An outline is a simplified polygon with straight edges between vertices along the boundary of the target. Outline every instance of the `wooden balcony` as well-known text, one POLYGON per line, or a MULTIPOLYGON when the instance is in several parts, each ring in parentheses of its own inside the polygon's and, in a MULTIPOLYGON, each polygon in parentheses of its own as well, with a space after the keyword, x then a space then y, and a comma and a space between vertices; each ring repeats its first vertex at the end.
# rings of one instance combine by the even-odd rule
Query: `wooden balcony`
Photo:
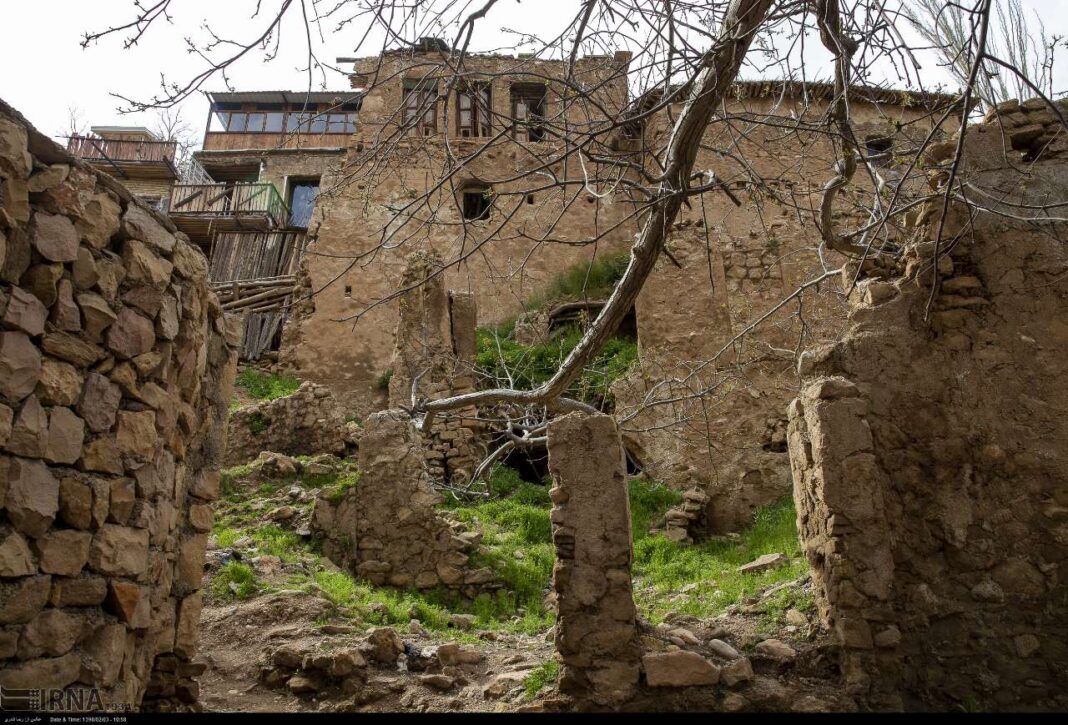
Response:
POLYGON ((176 141, 124 140, 75 135, 69 138, 67 149, 71 154, 88 162, 93 166, 121 179, 132 178, 176 179, 178 175, 175 164, 177 145, 176 141))
POLYGON ((193 241, 206 245, 216 233, 243 231, 267 231, 284 227, 289 212, 274 186, 269 183, 216 183, 212 184, 178 184, 174 186, 169 216, 179 229, 189 235, 193 241))

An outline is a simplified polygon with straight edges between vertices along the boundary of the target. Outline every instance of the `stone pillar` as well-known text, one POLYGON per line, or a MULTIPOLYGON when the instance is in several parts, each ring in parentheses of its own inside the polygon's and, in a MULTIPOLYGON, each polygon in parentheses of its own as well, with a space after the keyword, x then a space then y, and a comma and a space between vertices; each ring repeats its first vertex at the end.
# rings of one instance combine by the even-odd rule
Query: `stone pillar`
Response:
MULTIPOLYGON (((439 274, 442 264, 441 258, 419 250, 409 255, 401 286, 409 292, 401 296, 389 391, 390 407, 410 406, 413 380, 417 379, 417 396, 434 399, 475 391, 474 364, 476 345, 477 306, 472 294, 446 291, 444 277, 439 274)), ((477 440, 482 427, 475 421, 477 409, 471 406, 441 418, 426 439, 426 463, 431 480, 447 482, 467 481, 484 453, 484 445, 477 440)))
POLYGON ((467 550, 475 539, 462 537, 434 508, 444 500, 430 485, 424 461, 425 453, 419 432, 405 411, 388 410, 372 414, 365 421, 359 449, 360 482, 335 503, 324 497, 317 500, 312 522, 313 531, 324 539, 323 550, 328 557, 375 584, 424 589, 442 586, 471 591, 492 581, 494 577, 488 569, 469 570, 467 550))
POLYGON ((585 698, 600 706, 623 703, 633 692, 639 678, 640 642, 631 583, 632 551, 630 513, 623 452, 618 427, 610 415, 574 413, 553 421, 548 428, 549 469, 554 483, 551 490, 553 539, 557 557, 552 579, 558 605, 555 643, 562 662, 559 683, 560 691, 585 698))

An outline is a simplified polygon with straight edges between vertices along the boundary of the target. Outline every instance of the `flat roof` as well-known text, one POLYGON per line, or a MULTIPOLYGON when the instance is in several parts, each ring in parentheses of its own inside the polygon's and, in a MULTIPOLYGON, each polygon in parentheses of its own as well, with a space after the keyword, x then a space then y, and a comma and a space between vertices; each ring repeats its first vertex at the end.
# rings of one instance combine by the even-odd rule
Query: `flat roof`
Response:
POLYGON ((145 127, 133 126, 92 126, 89 130, 93 133, 101 136, 108 133, 139 134, 147 135, 153 138, 157 137, 152 131, 145 127))
POLYGON ((361 99, 363 94, 352 90, 326 91, 301 91, 276 90, 268 91, 211 92, 207 94, 212 103, 279 103, 293 105, 329 103, 334 104, 348 103, 361 99))

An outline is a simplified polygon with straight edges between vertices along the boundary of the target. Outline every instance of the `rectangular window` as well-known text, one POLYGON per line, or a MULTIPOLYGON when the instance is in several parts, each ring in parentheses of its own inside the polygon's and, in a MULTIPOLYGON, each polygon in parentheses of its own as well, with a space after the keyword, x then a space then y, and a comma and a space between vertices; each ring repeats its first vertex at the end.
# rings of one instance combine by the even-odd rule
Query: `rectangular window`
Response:
POLYGON ((265 117, 265 122, 264 129, 266 132, 277 133, 282 133, 285 114, 282 112, 268 112, 265 117))
POLYGON ((416 135, 425 136, 433 135, 437 129, 437 81, 432 79, 409 79, 404 81, 403 99, 404 117, 405 126, 412 129, 416 135))
POLYGON ((306 229, 310 221, 320 184, 319 179, 294 182, 291 187, 289 203, 290 209, 290 215, 288 224, 290 227, 306 229))
POLYGON ((512 84, 511 91, 512 115, 514 122, 515 136, 519 141, 534 142, 542 141, 545 137, 544 120, 546 116, 546 86, 538 84, 512 84))
POLYGON ((265 114, 261 112, 252 112, 247 115, 246 130, 248 132, 262 132, 264 129, 264 122, 265 114))
POLYGON ((462 212, 464 220, 473 221, 479 221, 488 219, 492 202, 492 197, 488 188, 482 187, 468 187, 463 190, 462 197, 462 212))
POLYGON ((247 114, 240 112, 235 112, 230 114, 227 126, 227 131, 232 132, 244 132, 246 129, 247 114))
POLYGON ((490 98, 490 86, 486 83, 470 83, 457 91, 457 108, 458 132, 460 137, 487 137, 491 134, 490 111, 491 107, 490 98))

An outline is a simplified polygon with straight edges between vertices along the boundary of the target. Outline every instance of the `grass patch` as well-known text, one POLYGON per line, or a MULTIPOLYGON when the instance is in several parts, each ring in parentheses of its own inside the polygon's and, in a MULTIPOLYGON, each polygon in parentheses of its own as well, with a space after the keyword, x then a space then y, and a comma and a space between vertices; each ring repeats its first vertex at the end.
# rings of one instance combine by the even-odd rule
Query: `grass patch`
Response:
POLYGON ((391 379, 394 373, 393 369, 389 368, 378 377, 376 384, 377 389, 381 391, 388 391, 391 379))
POLYGON ((600 256, 591 262, 581 262, 555 276, 541 292, 528 298, 525 306, 532 310, 542 309, 563 301, 598 300, 607 298, 623 274, 629 261, 629 253, 600 256))
POLYGON ((261 588, 254 571, 249 565, 233 561, 224 565, 214 577, 211 583, 211 589, 214 595, 222 599, 235 598, 241 600, 247 599, 255 595, 261 588))
MULTIPOLYGON (((502 333, 501 329, 481 328, 476 332, 476 364, 482 374, 505 385, 511 385, 518 389, 532 389, 549 379, 559 368, 567 356, 580 340, 584 331, 578 326, 572 324, 543 345, 524 345, 513 340, 502 333)), ((637 342, 623 338, 614 338, 609 340, 568 390, 568 396, 582 400, 602 409, 611 409, 612 402, 609 390, 611 384, 628 373, 637 361, 637 342)))
POLYGON ((323 493, 326 499, 335 504, 339 503, 344 497, 347 491, 357 485, 361 474, 357 471, 336 477, 330 486, 321 486, 325 489, 323 493))
POLYGON ((251 397, 258 400, 272 400, 290 395, 298 389, 301 383, 299 379, 291 376, 274 374, 267 374, 251 369, 246 369, 237 376, 235 384, 243 390, 251 397))
POLYGON ((250 432, 255 435, 261 435, 268 430, 272 422, 270 418, 262 413, 257 411, 251 414, 247 421, 247 426, 250 432))
POLYGON ((523 679, 522 683, 527 699, 533 699, 545 686, 554 684, 558 675, 559 669, 559 663, 555 660, 549 660, 533 670, 523 679))
MULTIPOLYGON (((636 598, 640 608, 652 622, 659 623, 672 612, 698 617, 710 617, 774 584, 795 579, 807 572, 807 563, 801 555, 795 524, 796 516, 792 500, 786 499, 756 511, 753 525, 742 533, 739 540, 718 540, 696 545, 679 544, 660 536, 651 536, 636 528, 634 545, 635 561, 634 570, 636 598), (740 574, 736 568, 765 553, 782 552, 791 558, 789 565, 758 573, 740 574), (695 585, 685 594, 679 590, 689 585, 695 585)), ((790 607, 783 602, 782 613, 790 607)))

